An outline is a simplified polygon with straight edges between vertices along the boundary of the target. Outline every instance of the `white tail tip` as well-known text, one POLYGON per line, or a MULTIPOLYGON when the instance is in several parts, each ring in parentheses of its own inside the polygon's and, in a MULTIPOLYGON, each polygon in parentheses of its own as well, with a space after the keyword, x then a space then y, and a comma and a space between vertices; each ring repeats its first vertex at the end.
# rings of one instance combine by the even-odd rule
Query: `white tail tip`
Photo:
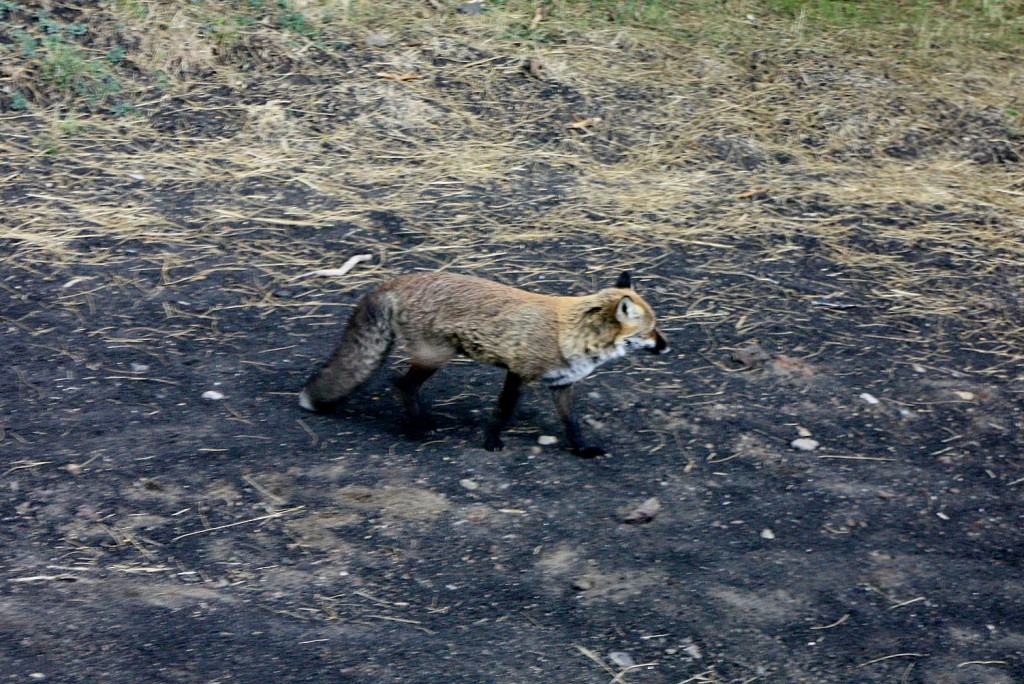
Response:
POLYGON ((308 390, 304 389, 299 396, 299 403, 300 407, 309 411, 316 411, 315 407, 308 393, 308 390))

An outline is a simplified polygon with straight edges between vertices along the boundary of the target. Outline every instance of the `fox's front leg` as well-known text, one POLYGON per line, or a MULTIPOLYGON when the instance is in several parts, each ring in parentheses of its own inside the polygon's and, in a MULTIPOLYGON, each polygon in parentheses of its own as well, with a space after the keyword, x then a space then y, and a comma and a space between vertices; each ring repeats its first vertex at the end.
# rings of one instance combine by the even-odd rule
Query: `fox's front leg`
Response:
POLYGON ((418 434, 432 431, 436 426, 435 422, 429 413, 420 396, 420 386, 436 372, 437 368, 414 363, 404 375, 395 381, 394 385, 399 391, 413 431, 418 434))
POLYGON ((582 437, 578 418, 575 410, 573 392, 573 385, 553 386, 555 404, 565 429, 571 450, 574 454, 583 458, 592 458, 607 453, 604 449, 587 444, 582 437))
POLYGON ((512 418, 520 396, 520 391, 522 384, 522 378, 513 372, 508 371, 491 420, 486 430, 484 448, 490 451, 501 450, 504 445, 499 435, 512 418))

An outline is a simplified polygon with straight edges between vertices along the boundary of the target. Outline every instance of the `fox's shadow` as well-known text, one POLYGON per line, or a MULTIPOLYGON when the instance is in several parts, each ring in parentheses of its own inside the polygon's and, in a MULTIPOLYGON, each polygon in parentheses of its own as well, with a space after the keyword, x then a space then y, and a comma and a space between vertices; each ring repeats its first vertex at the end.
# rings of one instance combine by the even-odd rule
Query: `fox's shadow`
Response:
MULTIPOLYGON (((335 421, 357 431, 392 436, 415 442, 439 436, 449 436, 465 439, 471 447, 483 443, 483 433, 489 421, 501 387, 504 371, 469 362, 463 365, 457 362, 439 372, 423 386, 422 395, 429 408, 431 427, 416 424, 410 420, 403 408, 400 394, 394 385, 406 367, 398 363, 378 373, 349 397, 321 414, 309 414, 296 406, 296 410, 308 416, 328 430, 335 421)), ((556 430, 558 425, 545 420, 543 412, 538 411, 538 402, 541 398, 536 391, 527 390, 517 409, 515 421, 509 430, 514 433, 528 427, 531 432, 556 430)))

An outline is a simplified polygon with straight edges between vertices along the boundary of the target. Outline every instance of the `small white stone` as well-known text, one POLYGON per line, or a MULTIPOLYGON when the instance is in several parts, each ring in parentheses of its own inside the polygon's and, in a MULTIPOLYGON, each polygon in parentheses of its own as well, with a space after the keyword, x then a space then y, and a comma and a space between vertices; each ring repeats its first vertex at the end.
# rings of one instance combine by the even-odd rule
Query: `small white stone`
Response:
POLYGON ((146 364, 132 362, 130 365, 132 372, 139 373, 144 373, 150 371, 150 366, 146 364))
POLYGON ((635 665, 635 660, 627 653, 619 651, 609 652, 608 656, 609 660, 615 665, 621 668, 627 668, 635 665))
POLYGON ((473 480, 466 478, 459 481, 460 486, 466 489, 471 491, 479 489, 479 484, 473 480))
POLYGON ((764 528, 760 533, 760 537, 764 539, 775 539, 776 537, 775 533, 769 528, 764 528))
POLYGON ((791 446, 795 449, 803 451, 812 451, 816 449, 820 446, 820 443, 816 440, 808 438, 799 438, 791 441, 791 446))
POLYGON ((651 497, 625 514, 622 519, 625 524, 643 524, 651 522, 657 515, 662 507, 660 501, 657 497, 651 497))
POLYGON ((880 403, 878 399, 870 393, 864 392, 859 395, 859 398, 869 405, 876 405, 880 403))
POLYGON ((224 399, 225 395, 220 392, 212 390, 208 390, 202 394, 202 398, 208 400, 215 401, 224 399))
POLYGON ((383 47, 393 42, 393 38, 389 35, 381 33, 376 33, 365 36, 364 42, 367 47, 383 47))
POLYGON ((538 444, 542 446, 548 446, 553 445, 558 443, 558 438, 554 436, 548 435, 543 435, 538 438, 538 444))

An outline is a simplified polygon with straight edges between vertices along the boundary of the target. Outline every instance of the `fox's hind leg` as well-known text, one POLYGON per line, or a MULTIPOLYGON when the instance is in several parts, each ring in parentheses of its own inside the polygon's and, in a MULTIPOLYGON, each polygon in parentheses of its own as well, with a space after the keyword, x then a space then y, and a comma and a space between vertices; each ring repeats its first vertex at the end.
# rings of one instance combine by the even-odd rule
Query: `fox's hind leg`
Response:
POLYGON ((407 372, 395 381, 394 385, 399 392, 410 422, 412 430, 415 434, 420 434, 434 430, 436 425, 420 395, 420 387, 438 370, 438 366, 428 365, 413 362, 407 372))
POLYGON ((486 430, 484 448, 490 451, 501 450, 504 445, 500 437, 501 431, 507 426, 514 414, 515 408, 519 400, 522 383, 522 377, 512 372, 508 371, 491 420, 486 430))

